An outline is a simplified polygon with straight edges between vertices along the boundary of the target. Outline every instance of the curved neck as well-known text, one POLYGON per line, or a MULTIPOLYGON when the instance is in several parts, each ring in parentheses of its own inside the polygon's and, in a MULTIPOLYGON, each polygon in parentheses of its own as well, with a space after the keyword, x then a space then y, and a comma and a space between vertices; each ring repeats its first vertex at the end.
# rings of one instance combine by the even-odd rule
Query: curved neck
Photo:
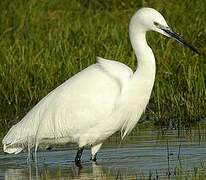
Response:
POLYGON ((151 49, 148 45, 146 39, 146 30, 142 29, 141 26, 141 25, 134 24, 132 20, 129 27, 129 34, 131 43, 136 55, 137 61, 138 66, 134 74, 137 75, 140 73, 140 74, 146 78, 149 76, 155 76, 155 72, 156 68, 155 63, 155 58, 153 53, 151 49))

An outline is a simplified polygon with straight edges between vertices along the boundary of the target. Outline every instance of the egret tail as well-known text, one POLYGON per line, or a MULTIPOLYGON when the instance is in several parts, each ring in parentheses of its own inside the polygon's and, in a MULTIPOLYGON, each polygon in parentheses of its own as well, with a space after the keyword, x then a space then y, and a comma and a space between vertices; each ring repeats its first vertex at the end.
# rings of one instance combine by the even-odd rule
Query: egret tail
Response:
POLYGON ((16 154, 20 153, 22 150, 28 147, 30 151, 30 149, 35 146, 35 140, 36 128, 31 126, 30 125, 28 129, 29 122, 24 119, 24 121, 22 121, 13 126, 9 131, 2 141, 3 147, 4 152, 11 154, 13 153, 16 154))

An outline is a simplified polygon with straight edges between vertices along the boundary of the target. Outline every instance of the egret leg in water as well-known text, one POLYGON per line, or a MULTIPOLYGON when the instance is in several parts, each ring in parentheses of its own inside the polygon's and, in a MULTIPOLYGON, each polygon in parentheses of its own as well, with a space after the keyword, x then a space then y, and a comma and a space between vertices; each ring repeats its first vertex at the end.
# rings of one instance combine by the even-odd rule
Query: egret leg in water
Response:
MULTIPOLYGON (((129 24, 129 35, 132 46, 136 56, 138 66, 135 72, 125 64, 119 62, 98 57, 97 62, 78 73, 69 79, 52 91, 30 110, 22 120, 13 126, 11 128, 2 141, 4 152, 17 154, 24 150, 28 146, 29 149, 35 148, 35 157, 38 145, 43 145, 47 147, 57 144, 77 143, 79 147, 91 146, 92 154, 92 160, 96 161, 96 155, 102 144, 106 139, 117 131, 121 131, 122 140, 133 129, 139 120, 147 105, 151 94, 155 78, 156 68, 155 57, 152 50, 148 44, 146 38, 147 31, 154 31, 173 39, 188 47, 195 52, 199 53, 192 45, 187 42, 170 28, 162 15, 154 9, 150 8, 141 8, 132 17, 129 24)), ((79 148, 75 160, 76 165, 80 167, 83 148, 79 148)))
POLYGON ((92 157, 91 158, 92 161, 96 162, 97 158, 97 153, 100 148, 101 148, 102 144, 101 142, 100 144, 92 145, 91 150, 92 157))
POLYGON ((81 159, 84 148, 84 147, 80 148, 79 148, 76 155, 75 160, 75 162, 76 166, 81 167, 81 159))

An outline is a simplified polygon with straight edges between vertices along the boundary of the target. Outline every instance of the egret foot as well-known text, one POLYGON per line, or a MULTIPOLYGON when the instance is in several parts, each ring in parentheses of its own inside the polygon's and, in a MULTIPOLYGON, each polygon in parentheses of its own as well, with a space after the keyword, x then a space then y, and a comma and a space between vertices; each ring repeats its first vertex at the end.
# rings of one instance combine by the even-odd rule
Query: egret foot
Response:
POLYGON ((82 167, 81 162, 81 158, 83 151, 84 147, 80 148, 79 148, 76 155, 75 160, 75 165, 78 167, 82 167))

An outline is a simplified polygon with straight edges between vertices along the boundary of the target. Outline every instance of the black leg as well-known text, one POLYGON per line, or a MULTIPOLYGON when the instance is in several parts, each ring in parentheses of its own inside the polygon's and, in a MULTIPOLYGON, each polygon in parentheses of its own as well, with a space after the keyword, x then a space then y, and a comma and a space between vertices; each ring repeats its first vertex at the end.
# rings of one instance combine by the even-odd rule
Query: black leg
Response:
POLYGON ((75 160, 75 162, 76 166, 81 167, 81 158, 83 151, 84 147, 80 148, 79 148, 76 155, 75 160))
POLYGON ((46 150, 51 151, 52 149, 51 145, 50 147, 49 145, 46 149, 46 150))

